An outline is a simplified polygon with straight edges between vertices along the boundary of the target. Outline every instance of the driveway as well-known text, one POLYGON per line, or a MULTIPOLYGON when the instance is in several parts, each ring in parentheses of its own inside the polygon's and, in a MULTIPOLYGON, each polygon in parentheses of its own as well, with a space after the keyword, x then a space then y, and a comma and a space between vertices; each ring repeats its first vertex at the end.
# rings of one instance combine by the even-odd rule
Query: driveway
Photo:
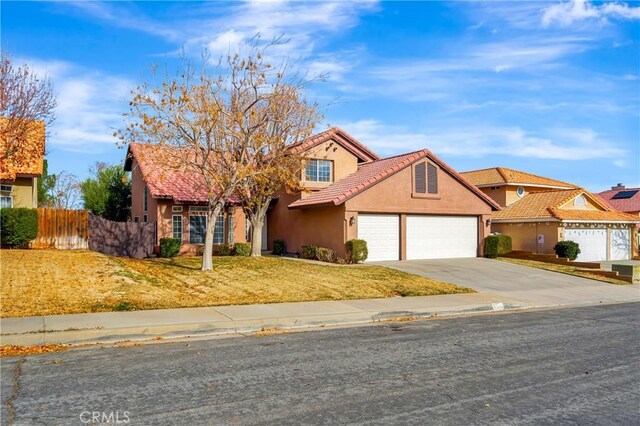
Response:
POLYGON ((377 262, 372 263, 475 289, 479 292, 497 294, 516 301, 538 307, 591 304, 595 303, 632 302, 640 301, 640 285, 620 286, 603 282, 484 258, 464 258, 455 259, 420 260, 377 262))

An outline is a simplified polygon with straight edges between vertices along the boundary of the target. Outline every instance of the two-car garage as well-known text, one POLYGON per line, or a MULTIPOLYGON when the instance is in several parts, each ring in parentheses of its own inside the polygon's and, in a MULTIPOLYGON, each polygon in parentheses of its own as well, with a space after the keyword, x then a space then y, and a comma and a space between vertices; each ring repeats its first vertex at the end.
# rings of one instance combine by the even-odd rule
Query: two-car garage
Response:
POLYGON ((406 259, 426 259, 476 257, 478 248, 478 216, 411 215, 406 215, 404 235, 401 223, 401 214, 358 214, 358 238, 367 241, 369 254, 368 261, 400 260, 402 245, 405 240, 406 259))

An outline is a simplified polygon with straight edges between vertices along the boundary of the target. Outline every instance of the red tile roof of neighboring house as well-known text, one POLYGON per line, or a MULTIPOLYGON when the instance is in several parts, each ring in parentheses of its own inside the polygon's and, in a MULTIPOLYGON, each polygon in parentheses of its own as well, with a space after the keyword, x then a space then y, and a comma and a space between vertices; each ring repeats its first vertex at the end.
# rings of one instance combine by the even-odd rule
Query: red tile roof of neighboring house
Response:
POLYGON ((290 208, 297 208, 338 205, 342 203, 421 159, 427 157, 472 191, 495 210, 501 209, 492 199, 478 189, 426 149, 421 150, 359 165, 358 171, 327 187, 289 205, 290 208))
MULTIPOLYGON (((208 202, 208 191, 202 176, 187 167, 179 158, 179 151, 187 148, 178 148, 165 145, 132 143, 128 147, 127 159, 125 163, 125 169, 130 171, 132 167, 132 159, 135 159, 150 193, 153 198, 164 199, 171 199, 179 203, 187 203, 202 204, 208 202)), ((237 199, 232 196, 231 203, 238 203, 237 199)))
POLYGON ((483 186, 513 184, 567 188, 577 188, 572 184, 557 180, 548 178, 533 174, 503 167, 495 167, 491 168, 464 172, 459 173, 477 186, 483 186))
POLYGON ((534 192, 527 194, 523 198, 504 208, 493 215, 492 220, 496 222, 505 221, 533 220, 552 221, 574 220, 585 221, 626 221, 637 222, 638 218, 628 214, 616 211, 598 200, 594 195, 583 189, 574 189, 534 192), (590 210, 561 208, 564 204, 583 194, 603 210, 590 210))
MULTIPOLYGON (((45 152, 45 123, 41 121, 34 121, 32 126, 27 131, 26 143, 20 144, 20 148, 17 152, 10 154, 9 158, 4 158, 8 148, 8 138, 4 131, 0 139, 0 180, 13 181, 18 177, 41 177, 43 170, 43 163, 45 152)), ((0 125, 5 130, 4 123, 8 119, 0 116, 0 125)))
POLYGON ((334 140, 339 144, 364 162, 377 160, 381 159, 378 155, 362 144, 342 129, 334 127, 317 134, 301 142, 291 145, 291 149, 297 152, 305 151, 329 140, 334 140))
POLYGON ((640 212, 640 188, 622 188, 618 189, 614 189, 601 192, 596 194, 615 209, 623 212, 634 213, 640 212), (629 198, 614 199, 613 197, 624 191, 638 191, 629 198))

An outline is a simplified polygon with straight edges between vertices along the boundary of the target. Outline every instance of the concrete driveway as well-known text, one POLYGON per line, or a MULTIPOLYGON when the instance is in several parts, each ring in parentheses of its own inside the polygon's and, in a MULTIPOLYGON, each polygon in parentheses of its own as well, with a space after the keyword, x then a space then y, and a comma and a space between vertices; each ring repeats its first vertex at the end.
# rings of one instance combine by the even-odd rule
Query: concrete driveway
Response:
POLYGON ((640 301, 640 286, 636 285, 621 286, 584 278, 483 258, 464 258, 458 259, 418 260, 404 261, 374 262, 372 263, 475 289, 479 292, 496 294, 518 302, 538 307, 592 304, 597 303, 634 302, 640 301))

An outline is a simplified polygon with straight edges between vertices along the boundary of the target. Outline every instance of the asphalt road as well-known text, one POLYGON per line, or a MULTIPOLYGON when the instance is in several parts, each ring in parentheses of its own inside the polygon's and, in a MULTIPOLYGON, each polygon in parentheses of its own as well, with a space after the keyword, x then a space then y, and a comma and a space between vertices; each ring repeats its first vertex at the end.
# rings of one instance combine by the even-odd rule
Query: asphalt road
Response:
POLYGON ((62 353, 2 360, 2 425, 7 424, 10 411, 15 417, 14 424, 82 424, 79 416, 91 421, 91 412, 104 412, 135 424, 421 424, 640 424, 640 303, 406 322, 388 322, 370 326, 276 335, 220 339, 119 348, 93 348, 62 353))

